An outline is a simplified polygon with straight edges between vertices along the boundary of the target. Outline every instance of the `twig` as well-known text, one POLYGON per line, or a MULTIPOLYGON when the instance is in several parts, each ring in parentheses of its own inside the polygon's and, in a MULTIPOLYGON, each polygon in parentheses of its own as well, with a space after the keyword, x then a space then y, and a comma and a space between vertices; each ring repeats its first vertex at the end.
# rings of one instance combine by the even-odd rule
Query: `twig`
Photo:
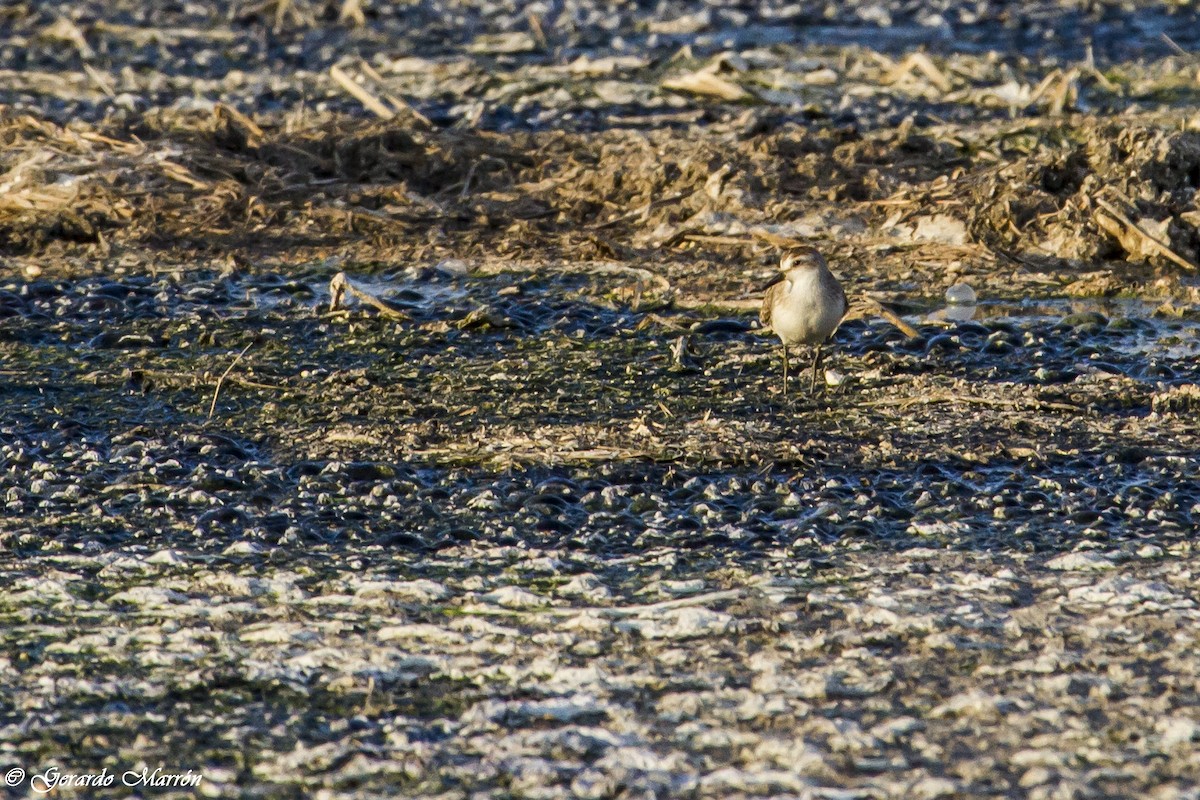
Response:
POLYGON ((539 15, 529 9, 526 13, 529 24, 531 33, 537 43, 539 48, 543 51, 549 50, 549 45, 539 15))
MULTIPOLYGON (((409 114, 425 128, 430 130, 434 127, 432 122, 415 108, 401 97, 385 92, 384 96, 395 112, 409 114)), ((364 59, 360 61, 359 68, 361 72, 381 86, 385 84, 384 78, 364 59)))
POLYGON ((803 245, 806 241, 794 237, 784 236, 775 233, 760 227, 751 228, 750 234, 756 239, 776 247, 787 248, 803 245))
POLYGON ((227 120, 235 126, 241 129, 246 139, 246 146, 253 149, 260 145, 265 135, 263 129, 247 116, 233 107, 223 103, 217 103, 214 112, 219 120, 227 120))
POLYGON ((675 297, 672 303, 675 308, 690 309, 702 309, 709 308, 734 312, 743 312, 757 310, 763 302, 757 298, 743 299, 733 299, 686 297, 675 297))
POLYGON ((522 272, 554 272, 571 275, 585 274, 604 275, 630 275, 636 277, 639 281, 655 286, 661 295, 667 296, 674 291, 668 279, 649 270, 612 263, 599 263, 583 264, 576 267, 558 267, 539 264, 502 263, 494 265, 487 264, 479 266, 477 271, 481 274, 488 275, 522 272))
POLYGON ((163 159, 158 162, 159 167, 166 176, 172 179, 190 186, 195 189, 204 190, 211 188, 211 184, 197 177, 193 174, 185 167, 175 162, 163 159))
POLYGON ((920 336, 919 332, 876 299, 869 296, 865 296, 855 301, 845 318, 850 319, 858 317, 874 315, 883 319, 898 329, 909 338, 916 338, 920 336))
MULTIPOLYGON (((156 386, 160 385, 172 388, 194 388, 203 384, 203 379, 191 374, 161 370, 141 369, 142 383, 149 383, 156 386)), ((250 380, 234 375, 230 375, 224 379, 226 384, 247 388, 274 391, 280 391, 286 388, 280 385, 270 384, 250 380)))
POLYGON ((722 78, 711 72, 706 72, 702 70, 663 80, 660 85, 663 89, 680 92, 706 96, 713 96, 728 101, 735 101, 754 98, 753 94, 738 84, 722 78))
POLYGON ((113 23, 98 19, 91 27, 93 31, 127 39, 139 46, 162 43, 172 45, 189 38, 199 38, 217 41, 233 41, 239 35, 233 31, 216 28, 206 29, 173 27, 169 29, 140 27, 113 23))
POLYGON ((728 600, 735 600, 742 596, 741 590, 735 589, 730 589, 694 595, 688 597, 637 606, 629 606, 587 609, 603 616, 621 618, 648 615, 652 615, 658 612, 701 605, 728 600))
POLYGON ((387 317, 400 320, 410 320, 409 316, 403 312, 390 306, 376 296, 353 285, 344 272, 338 272, 330 282, 330 312, 336 312, 342 308, 344 298, 347 293, 359 300, 371 306, 387 317))
POLYGON ((338 21, 341 23, 349 23, 356 27, 363 27, 366 23, 366 18, 362 8, 362 0, 343 0, 338 15, 338 21))
POLYGON ((85 63, 83 65, 84 70, 88 76, 104 94, 111 98, 116 96, 114 90, 109 84, 108 79, 97 70, 89 64, 85 63))
POLYGON ((670 196, 649 202, 638 208, 610 220, 592 226, 593 229, 601 229, 613 226, 628 220, 634 219, 652 210, 656 210, 666 205, 677 202, 694 193, 695 192, 681 192, 670 196))
MULTIPOLYGON (((1102 198, 1096 196, 1095 202, 1114 222, 1118 223, 1134 234, 1142 241, 1149 244, 1151 249, 1187 270, 1194 271, 1197 267, 1174 251, 1171 247, 1145 230, 1116 206, 1102 198)), ((1096 218, 1098 223, 1111 233, 1117 234, 1111 227, 1103 224, 1104 216, 1098 214, 1096 218)))
POLYGON ((484 616, 519 616, 528 613, 568 617, 584 614, 590 614, 604 618, 621 619, 652 616, 659 612, 703 605, 710 603, 739 599, 744 593, 738 589, 729 589, 642 605, 607 607, 545 607, 533 608, 524 612, 516 609, 486 608, 455 608, 456 612, 484 616))
POLYGON ((1165 43, 1180 56, 1188 57, 1190 54, 1170 37, 1166 32, 1161 32, 1160 36, 1165 43))
POLYGON ((513 449, 495 452, 481 450, 476 446, 461 447, 443 447, 408 451, 409 456, 427 458, 441 464, 474 465, 486 465, 505 467, 521 464, 543 463, 552 466, 590 464, 617 461, 651 460, 659 463, 678 460, 676 456, 664 458, 644 450, 633 450, 608 447, 600 447, 584 450, 548 450, 543 447, 539 448, 513 449))
POLYGON ((684 234, 685 240, 703 244, 737 246, 752 246, 758 243, 752 238, 716 235, 694 234, 684 234))
POLYGON ((254 343, 250 341, 235 358, 219 378, 216 384, 207 420, 211 420, 215 412, 215 409, 219 394, 223 384, 227 377, 241 359, 254 343))
POLYGON ((80 28, 68 18, 60 16, 55 22, 42 30, 42 36, 50 39, 68 43, 74 46, 78 51, 80 56, 85 59, 92 59, 95 55, 95 51, 87 42, 80 28))
POLYGON ((931 405, 941 403, 962 403, 1016 409, 1021 410, 1030 405, 1037 410, 1051 410, 1077 412, 1083 411, 1080 407, 1069 404, 1043 401, 1034 399, 1029 404, 1022 401, 945 393, 937 393, 923 396, 890 398, 858 404, 864 407, 882 407, 899 406, 903 411, 915 405, 931 405))
POLYGON ((944 72, 938 68, 928 56, 922 53, 913 53, 889 71, 882 79, 883 84, 894 84, 903 77, 916 71, 922 74, 926 81, 943 93, 949 92, 952 87, 944 72))
POLYGON ((468 197, 471 182, 475 174, 475 172, 479 162, 473 160, 464 179, 461 191, 458 199, 463 200, 468 197))
POLYGON ((341 88, 358 100, 369 110, 384 120, 393 120, 396 114, 390 108, 363 87, 359 85, 343 70, 335 65, 330 67, 330 75, 341 88))
POLYGON ((135 155, 145 151, 145 145, 139 142, 137 143, 126 142, 108 137, 93 131, 85 131, 80 134, 80 138, 90 142, 103 144, 113 150, 119 151, 125 154, 135 155))
POLYGON ((683 333, 689 331, 688 327, 679 324, 667 318, 651 312, 644 315, 636 327, 637 330, 643 330, 655 324, 659 325, 671 331, 683 333))

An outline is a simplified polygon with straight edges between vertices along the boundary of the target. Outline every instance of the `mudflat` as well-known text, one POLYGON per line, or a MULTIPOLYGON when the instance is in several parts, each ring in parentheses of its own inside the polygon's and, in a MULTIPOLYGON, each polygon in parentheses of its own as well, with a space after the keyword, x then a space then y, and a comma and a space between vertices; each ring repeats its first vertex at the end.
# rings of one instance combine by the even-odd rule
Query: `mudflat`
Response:
POLYGON ((158 4, 114 0, 0 10, 0 767, 25 771, 1 791, 20 798, 46 769, 119 776, 86 796, 128 796, 124 772, 202 773, 200 790, 143 781, 145 796, 728 797, 1195 797, 1200 786, 1197 640, 1200 286, 1200 18, 1190 3, 817 3, 503 6, 479 2, 158 4), (871 316, 845 321, 826 355, 832 383, 821 394, 781 396, 778 342, 757 328, 756 306, 785 246, 818 246, 851 297, 883 301, 919 331, 914 338, 871 316), (330 308, 330 283, 339 273, 383 302, 330 308))

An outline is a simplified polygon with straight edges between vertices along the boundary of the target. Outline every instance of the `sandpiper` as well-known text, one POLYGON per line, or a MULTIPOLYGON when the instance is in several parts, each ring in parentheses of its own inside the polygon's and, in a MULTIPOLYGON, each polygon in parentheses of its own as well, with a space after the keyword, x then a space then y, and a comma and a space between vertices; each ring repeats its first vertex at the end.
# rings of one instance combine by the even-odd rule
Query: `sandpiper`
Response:
POLYGON ((825 260, 818 251, 810 247, 798 247, 785 252, 781 261, 781 271, 767 287, 760 312, 760 322, 778 335, 783 345, 784 374, 783 393, 787 396, 789 345, 812 345, 814 352, 810 388, 810 393, 815 391, 823 344, 836 330, 849 309, 846 296, 838 280, 830 271, 825 260))

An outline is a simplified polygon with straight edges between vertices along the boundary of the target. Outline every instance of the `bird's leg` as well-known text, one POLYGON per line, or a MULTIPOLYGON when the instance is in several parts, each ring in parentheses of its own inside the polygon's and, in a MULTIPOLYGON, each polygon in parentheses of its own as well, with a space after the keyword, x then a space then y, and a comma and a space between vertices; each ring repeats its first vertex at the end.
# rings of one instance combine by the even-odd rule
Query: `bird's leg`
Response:
POLYGON ((810 382, 810 394, 815 394, 816 389, 818 372, 822 358, 822 348, 821 344, 814 345, 814 354, 812 370, 810 382))
POLYGON ((786 343, 783 346, 783 395, 786 399, 788 388, 788 349, 786 343))

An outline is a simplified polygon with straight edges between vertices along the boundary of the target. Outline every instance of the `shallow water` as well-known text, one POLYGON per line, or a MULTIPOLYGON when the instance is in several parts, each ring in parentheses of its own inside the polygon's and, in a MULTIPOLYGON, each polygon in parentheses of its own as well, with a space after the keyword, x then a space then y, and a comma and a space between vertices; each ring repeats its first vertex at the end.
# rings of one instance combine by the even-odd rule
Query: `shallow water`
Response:
POLYGON ((1119 336, 1105 342, 1114 351, 1129 355, 1160 358, 1170 361, 1192 359, 1200 353, 1200 327, 1195 321, 1166 318, 1154 313, 1162 304, 1156 301, 1131 298, 1050 298, 1016 304, 1005 302, 986 302, 968 305, 949 305, 923 315, 909 317, 908 321, 918 323, 922 321, 952 323, 971 320, 1005 322, 1021 326, 1048 320, 1071 320, 1079 315, 1097 314, 1102 316, 1095 320, 1078 319, 1077 324, 1097 329, 1114 324, 1125 328, 1119 336))

